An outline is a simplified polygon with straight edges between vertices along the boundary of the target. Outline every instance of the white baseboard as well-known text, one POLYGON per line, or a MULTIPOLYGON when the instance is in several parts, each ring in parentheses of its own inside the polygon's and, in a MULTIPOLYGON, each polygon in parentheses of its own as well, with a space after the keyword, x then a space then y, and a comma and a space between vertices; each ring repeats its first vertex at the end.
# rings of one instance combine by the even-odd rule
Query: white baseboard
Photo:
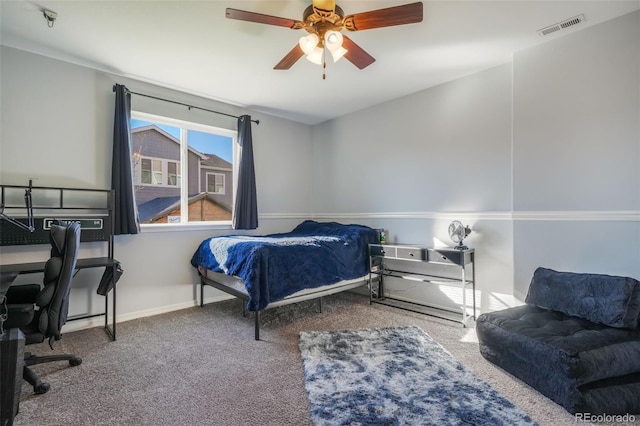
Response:
MULTIPOLYGON (((195 306, 199 306, 199 302, 196 300, 139 311, 123 314, 116 313, 116 324, 135 319, 158 315, 184 309, 190 308, 195 306)), ((104 326, 105 320, 104 316, 87 318, 69 321, 64 325, 62 331, 65 333, 91 328, 104 326)), ((204 304, 219 302, 225 300, 233 299, 234 297, 230 295, 223 294, 218 296, 205 298, 204 304)))

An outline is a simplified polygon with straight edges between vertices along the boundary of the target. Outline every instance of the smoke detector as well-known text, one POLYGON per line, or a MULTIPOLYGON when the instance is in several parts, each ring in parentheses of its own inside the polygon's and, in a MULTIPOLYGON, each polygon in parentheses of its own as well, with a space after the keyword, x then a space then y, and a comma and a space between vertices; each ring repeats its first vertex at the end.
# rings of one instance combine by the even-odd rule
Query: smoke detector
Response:
POLYGON ((580 15, 567 19, 563 21, 547 27, 541 29, 537 31, 540 36, 544 36, 558 31, 563 30, 581 23, 587 21, 582 13, 580 15))

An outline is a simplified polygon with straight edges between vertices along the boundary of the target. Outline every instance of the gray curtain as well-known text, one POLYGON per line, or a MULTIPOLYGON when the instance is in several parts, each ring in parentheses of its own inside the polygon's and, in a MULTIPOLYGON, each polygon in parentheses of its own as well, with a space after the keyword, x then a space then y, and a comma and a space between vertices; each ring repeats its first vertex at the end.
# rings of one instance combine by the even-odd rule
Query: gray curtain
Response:
POLYGON ((251 124, 251 118, 248 114, 238 117, 238 143, 240 147, 240 154, 238 170, 238 180, 236 194, 236 199, 233 218, 233 229, 256 229, 258 226, 257 201, 256 192, 254 162, 253 154, 251 124))
POLYGON ((140 229, 137 213, 137 207, 135 203, 131 151, 131 95, 128 89, 123 85, 116 84, 114 88, 115 94, 115 107, 113 141, 112 172, 112 188, 115 194, 114 209, 115 235, 139 233, 140 229))

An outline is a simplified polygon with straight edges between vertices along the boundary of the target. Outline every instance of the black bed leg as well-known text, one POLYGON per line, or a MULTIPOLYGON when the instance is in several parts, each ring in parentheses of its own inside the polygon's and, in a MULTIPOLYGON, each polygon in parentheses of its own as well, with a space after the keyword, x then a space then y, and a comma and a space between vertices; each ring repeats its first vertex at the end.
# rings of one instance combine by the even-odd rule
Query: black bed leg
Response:
POLYGON ((260 340, 260 315, 259 311, 255 311, 255 340, 260 340))
POLYGON ((323 311, 323 298, 321 297, 319 297, 319 308, 321 314, 323 311))
POLYGON ((200 307, 203 307, 204 303, 203 294, 204 296, 204 285, 201 281, 200 286, 200 307))

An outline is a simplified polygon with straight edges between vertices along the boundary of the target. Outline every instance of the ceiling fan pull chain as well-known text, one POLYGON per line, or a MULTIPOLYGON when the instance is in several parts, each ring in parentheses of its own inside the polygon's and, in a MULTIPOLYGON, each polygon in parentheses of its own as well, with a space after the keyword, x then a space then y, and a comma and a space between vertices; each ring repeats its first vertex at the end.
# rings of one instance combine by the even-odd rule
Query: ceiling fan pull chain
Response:
POLYGON ((324 45, 324 41, 322 41, 322 57, 323 75, 322 77, 324 81, 326 78, 326 50, 324 45))

